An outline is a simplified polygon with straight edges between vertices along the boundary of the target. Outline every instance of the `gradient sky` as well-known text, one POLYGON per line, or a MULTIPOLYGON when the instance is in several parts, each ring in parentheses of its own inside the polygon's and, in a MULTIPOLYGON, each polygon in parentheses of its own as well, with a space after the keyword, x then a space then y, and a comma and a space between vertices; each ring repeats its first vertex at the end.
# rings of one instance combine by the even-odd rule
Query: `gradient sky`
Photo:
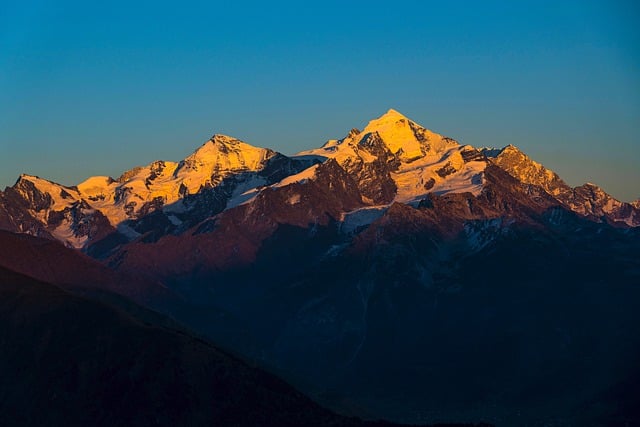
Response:
POLYGON ((30 173, 68 185, 76 184, 92 174, 117 176, 126 169, 158 159, 181 160, 214 133, 223 133, 288 154, 322 145, 327 139, 340 137, 393 107, 429 129, 475 146, 502 146, 512 143, 559 174, 573 186, 590 180, 624 201, 640 198, 640 7, 633 1, 506 1, 334 2, 238 2, 234 5, 211 2, 125 2, 13 1, 0 1, 0 187, 13 184, 20 173, 30 173))

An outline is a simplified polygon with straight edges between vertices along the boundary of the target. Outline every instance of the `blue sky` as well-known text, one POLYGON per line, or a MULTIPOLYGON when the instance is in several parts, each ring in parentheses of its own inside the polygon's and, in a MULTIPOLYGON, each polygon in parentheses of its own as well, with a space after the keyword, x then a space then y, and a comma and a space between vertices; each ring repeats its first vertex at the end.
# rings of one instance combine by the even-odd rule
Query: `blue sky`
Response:
POLYGON ((619 198, 629 200, 640 197, 640 29, 640 8, 633 1, 513 2, 509 1, 389 2, 244 2, 231 5, 213 2, 120 2, 16 1, 0 1, 0 187, 13 184, 21 171, 72 185, 91 175, 119 175, 123 170, 158 159, 181 160, 214 133, 224 133, 289 154, 321 145, 327 139, 344 136, 351 127, 360 127, 392 107, 428 128, 474 146, 502 146, 513 143, 576 186, 590 180, 619 198))

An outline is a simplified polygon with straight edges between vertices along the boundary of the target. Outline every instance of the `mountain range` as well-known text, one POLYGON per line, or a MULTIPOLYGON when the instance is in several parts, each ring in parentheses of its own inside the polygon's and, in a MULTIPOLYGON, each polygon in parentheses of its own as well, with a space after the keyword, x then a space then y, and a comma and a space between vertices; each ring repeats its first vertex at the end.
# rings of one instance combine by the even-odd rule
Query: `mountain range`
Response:
POLYGON ((314 178, 319 165, 327 167, 332 159, 356 182, 358 205, 345 206, 341 219, 348 223, 364 221, 387 209, 394 202, 415 206, 429 194, 441 195, 459 193, 480 194, 486 185, 486 168, 495 165, 523 184, 540 187, 563 207, 593 221, 632 227, 640 225, 639 202, 627 203, 618 201, 593 184, 571 188, 558 175, 532 160, 513 145, 500 149, 474 148, 428 130, 392 109, 385 114, 372 121, 361 131, 353 128, 345 138, 329 141, 320 148, 310 150, 288 157, 269 149, 255 147, 231 137, 217 134, 181 162, 159 161, 124 172, 120 177, 94 176, 75 186, 68 187, 31 175, 21 175, 15 185, 0 193, 0 225, 5 229, 59 240, 68 246, 90 252, 107 245, 109 249, 137 239, 150 232, 156 237, 168 234, 179 234, 213 216, 242 204, 253 203, 259 194, 314 178))
POLYGON ((3 248, 3 268, 38 279, 55 283, 77 296, 131 310, 128 300, 159 313, 151 322, 170 322, 280 376, 323 405, 343 414, 411 423, 487 421, 499 425, 603 425, 637 421, 640 338, 635 326, 640 320, 640 200, 629 204, 617 200, 592 183, 573 188, 513 145, 502 148, 471 147, 429 130, 392 109, 360 130, 352 129, 346 136, 290 157, 228 136, 215 135, 182 162, 158 161, 123 173, 120 177, 92 177, 75 186, 65 186, 31 175, 21 175, 15 185, 0 193, 0 228, 10 232, 3 248))

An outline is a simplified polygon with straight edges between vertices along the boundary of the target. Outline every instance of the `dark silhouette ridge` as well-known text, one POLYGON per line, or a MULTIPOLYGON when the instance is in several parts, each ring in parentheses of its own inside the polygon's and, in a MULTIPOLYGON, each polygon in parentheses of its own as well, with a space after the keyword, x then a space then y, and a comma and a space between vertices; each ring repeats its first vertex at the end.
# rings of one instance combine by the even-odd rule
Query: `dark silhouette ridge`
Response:
POLYGON ((204 342, 181 332, 141 322, 118 310, 97 302, 71 295, 56 287, 0 267, 0 341, 2 348, 0 355, 0 417, 4 426, 71 426, 75 425, 112 426, 165 426, 188 425, 251 426, 393 426, 385 422, 364 422, 357 419, 337 416, 322 408, 277 378, 252 367, 204 342))

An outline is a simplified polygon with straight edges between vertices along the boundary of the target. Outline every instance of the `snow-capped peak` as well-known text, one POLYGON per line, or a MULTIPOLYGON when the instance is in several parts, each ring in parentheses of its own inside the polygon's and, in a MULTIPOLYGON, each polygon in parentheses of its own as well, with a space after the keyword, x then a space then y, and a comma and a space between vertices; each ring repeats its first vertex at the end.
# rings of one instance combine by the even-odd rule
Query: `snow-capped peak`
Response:
MULTIPOLYGON (((66 206, 79 198, 77 191, 73 188, 68 187, 39 177, 34 175, 21 174, 13 187, 20 190, 24 193, 31 193, 34 191, 43 195, 47 195, 50 200, 49 205, 55 205, 56 203, 60 206, 66 206)), ((31 198, 35 197, 34 193, 27 196, 31 198)))
POLYGON ((215 134, 192 154, 183 161, 188 164, 189 162, 198 160, 210 164, 216 164, 223 168, 226 163, 231 168, 246 168, 254 170, 261 164, 264 159, 273 155, 273 151, 263 148, 253 146, 233 137, 220 134, 215 134))
POLYGON ((546 168, 541 164, 534 161, 525 154, 516 146, 509 144, 496 154, 485 150, 485 155, 492 158, 492 162, 506 171, 521 182, 540 186, 552 195, 556 196, 570 189, 560 178, 556 173, 546 168))
POLYGON ((52 182, 52 181, 33 175, 22 173, 19 177, 16 183, 18 183, 22 181, 27 181, 35 184, 39 184, 43 183, 52 184, 57 186, 61 186, 60 185, 52 182))
POLYGON ((229 136, 216 134, 193 153, 181 162, 176 170, 175 175, 186 187, 190 194, 197 192, 202 185, 208 185, 223 178, 231 173, 247 171, 257 171, 263 168, 267 160, 276 154, 272 150, 256 147, 229 136))
POLYGON ((405 203, 419 201, 421 197, 430 192, 445 193, 454 191, 477 193, 481 190, 486 159, 481 153, 469 146, 462 146, 453 139, 442 136, 423 127, 395 110, 391 109, 376 119, 370 121, 361 132, 354 128, 345 138, 338 140, 330 140, 321 148, 300 153, 299 156, 315 156, 334 159, 359 182, 365 202, 373 204, 387 204, 393 200, 405 203))
MULTIPOLYGON (((178 211, 184 208, 179 202, 185 196, 197 193, 204 188, 212 188, 233 175, 252 175, 239 180, 246 186, 252 184, 256 186, 267 184, 266 179, 258 175, 278 153, 268 149, 256 147, 227 135, 215 134, 189 156, 180 162, 156 161, 146 166, 139 166, 125 172, 116 180, 106 176, 94 176, 73 187, 66 187, 38 177, 24 174, 20 176, 14 187, 28 200, 39 220, 47 224, 49 213, 72 209, 78 202, 87 207, 87 212, 95 210, 100 211, 107 219, 111 226, 116 227, 129 220, 165 206, 178 211)), ((68 220, 64 225, 67 231, 74 227, 68 220)))
POLYGON ((442 153, 447 149, 459 144, 453 140, 442 136, 423 127, 395 110, 391 109, 378 118, 370 121, 361 134, 373 133, 377 133, 392 153, 397 154, 400 160, 404 162, 410 162, 429 154, 442 153))
POLYGON ((390 108, 387 112, 375 120, 393 120, 393 121, 401 119, 408 119, 406 116, 394 109, 390 108))

